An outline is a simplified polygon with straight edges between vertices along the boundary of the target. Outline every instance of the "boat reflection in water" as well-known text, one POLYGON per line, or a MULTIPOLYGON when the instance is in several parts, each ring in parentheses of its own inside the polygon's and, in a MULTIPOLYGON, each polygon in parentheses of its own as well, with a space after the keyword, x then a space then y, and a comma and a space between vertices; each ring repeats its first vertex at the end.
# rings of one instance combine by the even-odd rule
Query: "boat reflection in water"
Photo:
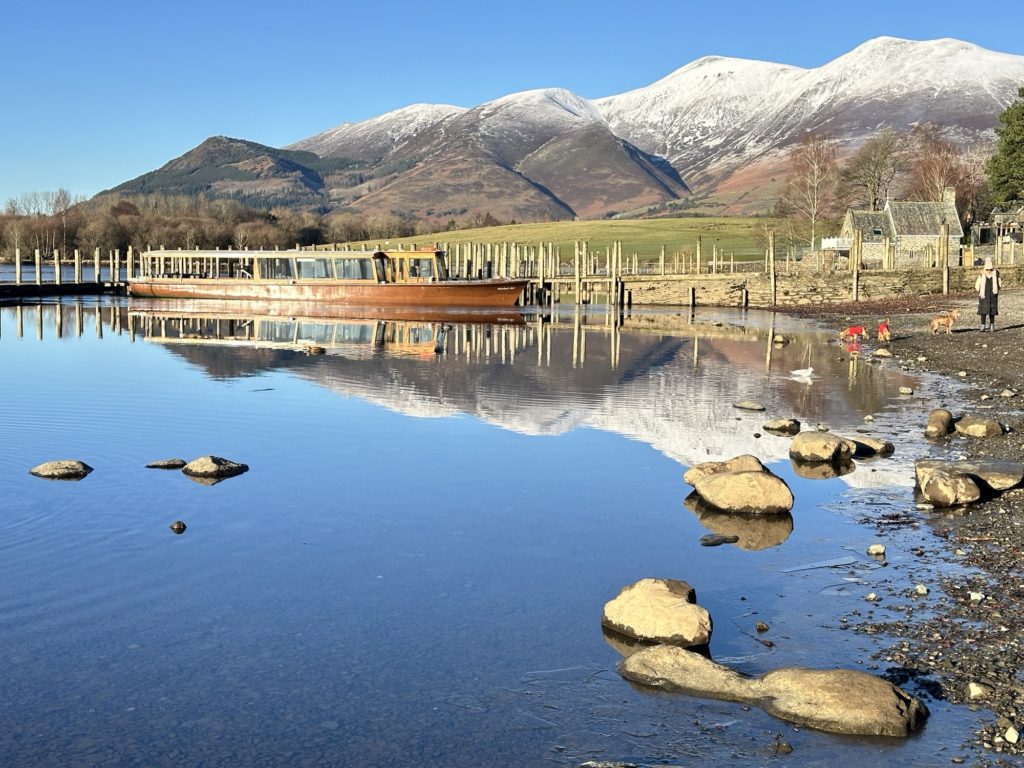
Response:
POLYGON ((268 303, 264 304, 210 301, 186 301, 182 302, 155 302, 151 305, 134 304, 129 308, 130 328, 150 341, 166 344, 240 346, 342 356, 351 359, 363 358, 382 353, 428 359, 443 352, 453 323, 525 325, 524 317, 519 312, 418 310, 411 308, 356 308, 268 303))

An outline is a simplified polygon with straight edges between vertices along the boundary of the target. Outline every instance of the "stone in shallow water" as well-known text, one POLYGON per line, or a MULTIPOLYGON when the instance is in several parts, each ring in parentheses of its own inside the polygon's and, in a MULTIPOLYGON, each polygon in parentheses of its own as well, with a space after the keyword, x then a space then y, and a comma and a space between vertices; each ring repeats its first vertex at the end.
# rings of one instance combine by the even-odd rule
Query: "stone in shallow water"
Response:
POLYGON ((1003 430, 1001 425, 997 420, 975 415, 966 415, 956 422, 955 427, 956 432, 962 435, 980 438, 995 436, 1003 434, 1003 430))
POLYGON ((165 469, 181 469, 188 464, 185 460, 178 458, 171 458, 169 459, 158 460, 145 464, 146 468, 165 469))
POLYGON ((699 541, 699 545, 706 547, 715 547, 724 544, 733 544, 739 541, 738 535, 731 535, 715 534, 713 533, 702 536, 699 541))
POLYGON ((692 466, 684 475, 684 481, 690 485, 694 485, 699 481, 714 474, 743 471, 765 471, 764 465, 754 456, 744 454, 724 461, 712 462, 706 462, 692 466))
POLYGON ((646 578, 622 589, 618 596, 605 604, 602 625, 619 633, 636 639, 685 646, 706 646, 710 640, 712 629, 711 617, 704 608, 696 604, 696 593, 688 583, 679 580, 646 578))
POLYGON ((169 528, 176 534, 180 534, 184 533, 187 528, 186 524, 182 521, 178 520, 170 524, 169 528))
POLYGON ((93 471, 92 467, 79 460, 53 460, 38 465, 29 470, 30 474, 47 479, 66 480, 80 480, 93 471))
POLYGON ((695 490, 706 502, 723 511, 750 514, 774 514, 788 512, 792 509, 794 502, 793 494, 785 482, 780 478, 766 471, 745 471, 718 473, 698 480, 695 485, 695 490))
POLYGON ((220 457, 209 455, 194 460, 183 467, 182 472, 193 478, 218 480, 235 476, 248 471, 248 465, 231 461, 220 457))
POLYGON ((801 428, 801 424, 799 420, 793 419, 774 419, 763 424, 763 429, 768 432, 776 434, 787 435, 795 435, 799 433, 801 428))
POLYGON ((854 454, 856 447, 853 442, 827 432, 804 432, 795 436, 790 446, 789 454, 791 459, 800 462, 835 462, 849 459, 854 454))
POLYGON ((742 401, 733 404, 735 408, 743 410, 760 412, 766 410, 765 406, 754 401, 742 401))
POLYGON ((915 470, 918 487, 923 488, 933 471, 942 470, 954 475, 965 475, 982 482, 994 491, 1001 492, 1015 487, 1024 482, 1024 463, 1004 459, 983 457, 956 461, 947 461, 932 459, 922 459, 915 462, 915 470))
POLYGON ((903 737, 920 728, 929 714, 926 706, 917 699, 886 680, 855 670, 817 670, 801 668, 783 668, 769 672, 758 678, 749 678, 698 654, 676 647, 660 645, 639 651, 621 661, 618 668, 621 675, 634 682, 671 691, 756 705, 775 716, 797 724, 835 733, 903 737))

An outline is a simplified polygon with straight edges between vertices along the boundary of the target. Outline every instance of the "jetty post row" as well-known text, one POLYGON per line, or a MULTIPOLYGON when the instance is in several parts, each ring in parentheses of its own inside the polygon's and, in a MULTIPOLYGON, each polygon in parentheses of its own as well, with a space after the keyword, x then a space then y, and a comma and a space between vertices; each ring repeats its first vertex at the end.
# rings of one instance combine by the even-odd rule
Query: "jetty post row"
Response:
MULTIPOLYGON (((998 248, 968 246, 952 251, 948 224, 943 222, 941 232, 899 259, 893 245, 884 243, 881 255, 875 254, 858 229, 838 249, 815 251, 798 260, 787 250, 781 259, 776 249, 774 231, 769 232, 763 259, 737 259, 716 245, 706 254, 699 236, 694 247, 669 254, 663 245, 656 261, 627 252, 621 240, 602 245, 576 240, 571 258, 552 243, 442 243, 437 246, 447 252, 451 276, 456 279, 509 278, 529 279, 521 300, 526 305, 607 303, 613 306, 733 306, 755 308, 788 307, 820 303, 842 303, 926 294, 945 294, 972 289, 974 279, 973 264, 980 256, 993 256, 1007 285, 1024 283, 1024 246, 1011 242, 998 248)), ((218 274, 217 261, 229 254, 239 256, 238 251, 145 249, 144 253, 130 246, 127 251, 95 249, 88 257, 76 249, 68 259, 57 251, 45 258, 38 249, 27 259, 16 249, 13 280, 0 281, 0 300, 43 296, 124 293, 128 279, 143 275, 156 260, 170 270, 190 274, 218 274)), ((316 246, 248 251, 254 254, 273 252, 282 255, 331 251, 342 253, 373 248, 370 244, 358 246, 316 246)))

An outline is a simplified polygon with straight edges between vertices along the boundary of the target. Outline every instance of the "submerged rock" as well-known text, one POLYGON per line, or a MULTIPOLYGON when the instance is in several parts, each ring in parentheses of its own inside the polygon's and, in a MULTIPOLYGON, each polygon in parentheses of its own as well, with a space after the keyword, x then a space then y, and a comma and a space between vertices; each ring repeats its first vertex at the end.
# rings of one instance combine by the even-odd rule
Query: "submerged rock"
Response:
POLYGON ((619 595, 605 605, 601 624, 618 633, 638 640, 664 643, 686 647, 705 646, 709 643, 712 631, 712 621, 708 612, 696 603, 696 593, 690 585, 680 580, 647 578, 621 589, 619 595))
POLYGON ((93 471, 92 467, 79 460, 53 460, 38 465, 29 470, 30 474, 41 478, 61 480, 80 480, 93 471))
POLYGON ((145 465, 146 468, 165 469, 181 469, 188 464, 185 460, 178 458, 171 458, 151 462, 145 465))
POLYGON ((756 705, 775 716, 800 725, 834 733, 904 737, 921 727, 929 714, 924 704, 895 685, 875 676, 855 670, 817 670, 801 668, 784 668, 769 672, 759 678, 745 677, 698 654, 675 647, 660 645, 639 651, 621 661, 618 668, 622 675, 633 682, 670 691, 756 705))
POLYGON ((734 407, 742 410, 762 412, 766 410, 765 406, 754 401, 742 401, 734 404, 734 407))
POLYGON ((169 527, 172 532, 179 535, 185 532, 187 528, 186 524, 182 521, 178 520, 169 525, 169 527))
POLYGON ((182 468, 182 472, 193 478, 213 480, 219 480, 239 475, 248 471, 248 465, 231 461, 220 457, 210 455, 195 459, 182 468))

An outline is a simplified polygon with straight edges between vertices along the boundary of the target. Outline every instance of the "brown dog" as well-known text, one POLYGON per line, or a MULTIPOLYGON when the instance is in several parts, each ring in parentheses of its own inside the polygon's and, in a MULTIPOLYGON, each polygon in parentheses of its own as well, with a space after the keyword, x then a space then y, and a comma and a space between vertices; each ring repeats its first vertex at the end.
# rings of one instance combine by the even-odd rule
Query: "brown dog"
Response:
POLYGON ((891 342, 892 334, 889 325, 889 321, 886 319, 879 324, 877 334, 877 340, 881 343, 887 343, 891 342))
POLYGON ((934 335, 941 328, 945 328, 947 334, 951 334, 954 322, 960 315, 960 310, 953 310, 937 315, 931 319, 930 324, 931 333, 934 335))

